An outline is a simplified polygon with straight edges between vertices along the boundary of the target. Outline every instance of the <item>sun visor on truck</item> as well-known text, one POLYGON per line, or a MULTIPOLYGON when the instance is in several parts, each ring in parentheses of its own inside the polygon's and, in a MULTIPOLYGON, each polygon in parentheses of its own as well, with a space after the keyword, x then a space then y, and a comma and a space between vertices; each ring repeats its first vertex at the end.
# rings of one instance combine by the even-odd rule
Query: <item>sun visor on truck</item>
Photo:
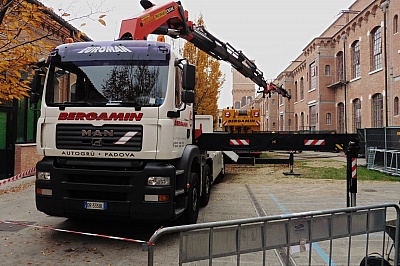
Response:
POLYGON ((165 60, 169 59, 170 51, 170 47, 168 44, 154 41, 116 41, 112 42, 87 42, 73 43, 61 45, 56 48, 57 54, 60 56, 62 61, 77 61, 110 60, 165 60))

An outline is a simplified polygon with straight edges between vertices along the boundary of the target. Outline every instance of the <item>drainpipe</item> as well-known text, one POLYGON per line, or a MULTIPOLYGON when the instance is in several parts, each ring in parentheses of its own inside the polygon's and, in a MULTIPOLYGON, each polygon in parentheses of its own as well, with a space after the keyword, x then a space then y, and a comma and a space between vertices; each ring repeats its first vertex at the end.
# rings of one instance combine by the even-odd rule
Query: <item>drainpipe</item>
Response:
POLYGON ((386 14, 389 7, 390 2, 391 1, 387 0, 381 4, 380 8, 382 9, 384 17, 383 25, 384 37, 383 49, 384 53, 384 78, 385 98, 385 127, 389 127, 388 120, 388 84, 387 80, 388 76, 387 69, 388 71, 387 62, 387 46, 386 48, 387 42, 387 18, 386 14))
POLYGON ((320 84, 321 74, 320 76, 321 71, 321 67, 320 58, 321 58, 320 53, 320 46, 317 46, 317 50, 318 68, 318 77, 317 81, 318 95, 317 104, 318 102, 318 113, 317 111, 318 117, 317 121, 318 125, 318 130, 321 130, 321 91, 320 84))
POLYGON ((346 71, 346 48, 347 34, 343 34, 341 38, 343 42, 343 76, 344 82, 343 80, 344 86, 344 128, 346 135, 347 133, 347 90, 346 71))

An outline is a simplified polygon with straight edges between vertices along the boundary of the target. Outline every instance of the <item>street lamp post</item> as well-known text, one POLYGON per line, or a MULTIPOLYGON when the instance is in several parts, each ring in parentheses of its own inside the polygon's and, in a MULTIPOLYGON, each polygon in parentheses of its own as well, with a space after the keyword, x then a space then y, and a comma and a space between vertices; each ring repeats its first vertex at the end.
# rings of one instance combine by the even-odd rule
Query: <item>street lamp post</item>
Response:
POLYGON ((387 69, 387 51, 386 47, 387 43, 387 23, 386 14, 389 7, 390 1, 391 0, 387 0, 381 4, 380 8, 382 9, 384 17, 383 25, 384 37, 383 43, 384 59, 384 79, 385 99, 385 126, 388 127, 388 84, 387 80, 388 76, 387 69))

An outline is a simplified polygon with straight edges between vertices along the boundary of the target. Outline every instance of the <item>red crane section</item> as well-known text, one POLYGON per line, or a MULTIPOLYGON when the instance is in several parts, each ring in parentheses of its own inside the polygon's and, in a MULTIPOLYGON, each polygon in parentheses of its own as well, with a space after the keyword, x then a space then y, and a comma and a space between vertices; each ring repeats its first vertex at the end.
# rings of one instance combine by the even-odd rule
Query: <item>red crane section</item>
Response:
POLYGON ((141 4, 145 9, 142 13, 133 18, 122 21, 119 37, 121 39, 146 40, 149 34, 158 34, 167 35, 173 38, 183 38, 195 45, 197 47, 218 60, 226 61, 240 73, 251 80, 260 87, 258 93, 269 94, 276 92, 289 99, 292 96, 281 86, 266 82, 263 76, 263 72, 257 68, 256 64, 242 53, 242 51, 237 50, 228 43, 224 43, 210 33, 203 26, 196 26, 193 22, 188 20, 188 12, 184 10, 180 2, 171 2, 158 6, 147 0, 141 0, 141 4))

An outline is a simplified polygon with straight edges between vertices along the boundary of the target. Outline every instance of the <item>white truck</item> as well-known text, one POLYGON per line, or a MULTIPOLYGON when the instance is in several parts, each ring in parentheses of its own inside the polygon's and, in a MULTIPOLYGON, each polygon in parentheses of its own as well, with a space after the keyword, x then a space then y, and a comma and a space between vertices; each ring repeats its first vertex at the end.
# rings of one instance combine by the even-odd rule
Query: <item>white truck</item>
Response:
MULTIPOLYGON (((54 216, 76 217, 105 216, 151 221, 175 220, 180 217, 184 223, 196 223, 200 205, 207 206, 212 181, 224 172, 222 152, 207 153, 194 144, 194 114, 193 110, 195 69, 171 50, 171 46, 165 43, 148 41, 116 41, 96 43, 87 42, 62 45, 53 50, 46 64, 47 71, 44 84, 40 118, 37 127, 37 151, 45 157, 37 164, 36 203, 38 210, 54 216)), ((202 117, 200 121, 204 128, 212 128, 212 117, 202 117)))
MULTIPOLYGON (((158 7, 146 0, 140 0, 145 10, 134 18, 122 21, 119 40, 107 42, 70 43, 58 46, 51 53, 47 61, 39 63, 32 87, 31 104, 41 100, 41 113, 37 127, 37 152, 44 157, 37 165, 36 196, 37 209, 50 215, 69 217, 108 217, 150 221, 163 221, 180 219, 181 223, 196 223, 200 205, 206 205, 209 201, 211 184, 224 170, 222 152, 209 152, 197 144, 193 105, 195 98, 195 68, 173 51, 168 43, 147 40, 148 34, 163 34, 175 38, 184 38, 213 57, 228 62, 241 73, 255 82, 259 87, 264 89, 263 93, 277 92, 287 97, 291 96, 281 87, 272 87, 265 80, 262 73, 250 59, 227 43, 221 42, 202 27, 197 27, 190 21, 180 2, 170 2, 158 7)), ((204 125, 212 123, 209 119, 200 118, 204 125)), ((225 134, 224 138, 229 144, 229 136, 225 134)))

